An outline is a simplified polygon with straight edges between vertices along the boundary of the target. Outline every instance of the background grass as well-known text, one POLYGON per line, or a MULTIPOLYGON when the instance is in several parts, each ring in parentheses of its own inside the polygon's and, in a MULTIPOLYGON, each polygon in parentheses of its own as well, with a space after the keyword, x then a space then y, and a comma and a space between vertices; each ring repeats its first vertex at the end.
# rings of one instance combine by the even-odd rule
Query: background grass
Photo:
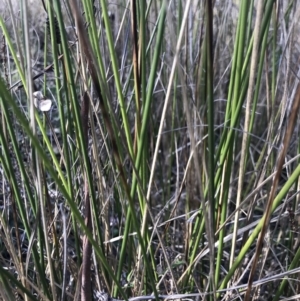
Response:
POLYGON ((174 298, 199 298, 203 300, 243 299, 248 300, 293 300, 299 297, 299 271, 298 186, 299 168, 298 110, 300 99, 298 76, 298 1, 213 1, 136 1, 92 1, 13 2, 1 0, 0 32, 1 36, 0 60, 1 64, 0 97, 1 101, 0 154, 1 186, 0 249, 0 299, 5 300, 101 300, 106 296, 123 299, 145 295, 147 299, 170 295, 174 298), (52 104, 49 110, 43 111, 44 100, 52 104))

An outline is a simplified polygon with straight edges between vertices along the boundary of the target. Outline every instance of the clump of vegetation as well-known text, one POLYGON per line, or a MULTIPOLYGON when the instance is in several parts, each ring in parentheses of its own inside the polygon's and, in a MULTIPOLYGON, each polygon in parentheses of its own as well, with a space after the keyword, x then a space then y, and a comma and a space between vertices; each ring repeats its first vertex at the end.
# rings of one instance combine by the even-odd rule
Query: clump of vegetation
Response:
POLYGON ((0 197, 2 212, 0 216, 0 300, 121 300, 144 295, 145 299, 184 298, 199 298, 203 300, 268 300, 295 299, 300 290, 298 281, 300 252, 298 223, 299 143, 297 130, 300 95, 297 64, 298 28, 296 2, 280 3, 273 0, 255 1, 243 0, 234 5, 231 1, 120 1, 115 3, 103 1, 41 1, 39 18, 31 12, 25 1, 19 9, 8 0, 0 17, 1 49, 0 111, 1 115, 0 140, 0 197))

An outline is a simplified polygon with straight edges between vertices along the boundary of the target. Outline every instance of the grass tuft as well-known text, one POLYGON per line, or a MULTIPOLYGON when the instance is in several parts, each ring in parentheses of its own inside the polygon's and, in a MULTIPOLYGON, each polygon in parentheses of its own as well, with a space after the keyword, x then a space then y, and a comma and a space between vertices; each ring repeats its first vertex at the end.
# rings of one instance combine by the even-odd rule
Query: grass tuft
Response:
POLYGON ((271 0, 259 1, 114 1, 49 1, 17 3, 11 0, 0 0, 0 120, 0 300, 100 300, 109 298, 125 300, 142 295, 145 299, 188 298, 206 300, 272 300, 295 299, 299 293, 299 173, 299 155, 298 115, 300 100, 298 60, 298 37, 300 33, 296 1, 288 3, 271 0))

